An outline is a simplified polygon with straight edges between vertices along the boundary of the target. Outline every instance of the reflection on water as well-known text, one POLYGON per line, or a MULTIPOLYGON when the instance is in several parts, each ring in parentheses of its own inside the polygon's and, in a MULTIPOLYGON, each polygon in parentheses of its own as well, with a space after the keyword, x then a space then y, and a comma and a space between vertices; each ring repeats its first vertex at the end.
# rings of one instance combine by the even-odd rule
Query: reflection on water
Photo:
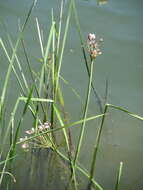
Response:
MULTIPOLYGON (((78 0, 77 4, 83 35, 86 39, 88 32, 95 32, 104 38, 103 55, 98 58, 95 64, 94 81, 96 87, 102 96, 104 96, 106 78, 109 82, 109 94, 108 101, 113 104, 122 106, 136 113, 143 115, 143 100, 142 102, 143 92, 142 84, 143 78, 143 55, 142 51, 143 47, 143 26, 142 22, 143 16, 143 5, 142 1, 126 0, 109 0, 107 4, 105 0, 97 0, 101 6, 97 6, 96 0, 78 0)), ((115 180, 116 171, 121 160, 124 164, 122 182, 122 189, 129 190, 141 190, 143 186, 141 179, 143 173, 142 169, 143 149, 143 132, 142 123, 129 117, 125 114, 121 114, 120 112, 111 110, 105 122, 101 145, 98 158, 98 168, 96 174, 98 182, 106 189, 113 189, 115 180)), ((26 153, 26 160, 22 153, 15 168, 15 173, 17 181, 13 190, 24 190, 26 185, 28 189, 34 190, 43 189, 59 189, 63 190, 63 188, 68 187, 68 182, 70 175, 67 171, 67 164, 62 162, 59 157, 52 152, 42 150, 31 154, 26 153)), ((68 44, 66 48, 62 71, 63 76, 67 79, 72 87, 78 91, 82 98, 85 96, 85 88, 87 80, 85 69, 82 62, 79 41, 79 37, 75 31, 75 24, 70 28, 68 44), (69 49, 73 50, 72 54, 69 49)), ((44 32, 47 33, 47 28, 50 24, 50 16, 52 6, 56 11, 59 4, 57 0, 53 1, 44 0, 39 2, 31 20, 32 24, 27 29, 25 36, 25 40, 28 45, 28 49, 30 58, 34 63, 38 70, 39 65, 36 65, 33 57, 37 59, 41 56, 35 38, 36 34, 33 23, 36 15, 44 32)), ((14 40, 17 35, 17 21, 19 17, 22 20, 31 1, 25 0, 21 1, 17 0, 9 1, 11 0, 3 1, 0 1, 0 22, 6 22, 7 29, 14 40)), ((85 138, 86 140, 82 149, 81 160, 88 169, 97 130, 97 124, 93 122, 87 125, 88 129, 85 138)), ((73 121, 79 119, 81 108, 70 92, 65 87, 64 91, 65 99, 65 103, 73 121)), ((1 65, 0 76, 3 77, 5 73, 6 63, 1 55, 0 63, 1 65)), ((92 96, 89 114, 94 115, 97 107, 94 103, 94 99, 92 96)), ((0 37, 6 39, 5 32, 1 26, 0 37)), ((11 87, 15 90, 15 82, 12 82, 11 87)), ((15 92, 11 91, 13 99, 15 92)), ((73 132, 77 133, 77 128, 73 132)), ((27 126, 29 121, 27 119, 27 126)))
POLYGON ((12 188, 15 190, 25 190, 25 185, 27 190, 38 190, 40 189, 45 190, 50 189, 54 190, 59 189, 72 190, 73 189, 72 184, 70 178, 71 177, 70 168, 67 162, 59 157, 59 155, 58 155, 49 148, 49 149, 39 149, 33 150, 30 154, 30 152, 26 153, 26 157, 24 161, 23 159, 22 167, 21 164, 16 166, 19 167, 14 171, 17 181, 16 185, 12 188))

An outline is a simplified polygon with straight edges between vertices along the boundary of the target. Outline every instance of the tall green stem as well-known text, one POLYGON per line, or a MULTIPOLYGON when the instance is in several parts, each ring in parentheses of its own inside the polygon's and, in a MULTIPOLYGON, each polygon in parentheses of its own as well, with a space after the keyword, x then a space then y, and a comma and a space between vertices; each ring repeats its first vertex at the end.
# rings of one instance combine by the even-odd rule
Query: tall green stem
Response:
POLYGON ((93 72, 94 61, 92 60, 90 68, 90 75, 88 85, 87 94, 85 106, 84 110, 83 119, 84 120, 81 127, 79 138, 77 147, 74 160, 74 167, 76 164, 76 162, 78 158, 80 151, 82 143, 84 133, 86 121, 89 104, 91 91, 92 84, 93 72))
POLYGON ((103 126, 105 120, 105 116, 107 111, 108 105, 105 105, 104 111, 100 127, 99 127, 97 136, 96 141, 94 148, 93 156, 91 164, 90 175, 89 181, 90 180, 88 187, 89 187, 90 190, 90 186, 92 185, 92 180, 95 173, 95 169, 96 165, 97 154, 99 147, 101 137, 103 126))

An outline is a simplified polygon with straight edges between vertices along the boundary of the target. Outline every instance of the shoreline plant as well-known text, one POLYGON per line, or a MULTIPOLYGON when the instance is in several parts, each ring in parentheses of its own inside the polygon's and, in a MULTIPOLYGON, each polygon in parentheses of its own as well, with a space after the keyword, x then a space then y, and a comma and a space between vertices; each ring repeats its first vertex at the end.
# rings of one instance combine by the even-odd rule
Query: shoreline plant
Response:
MULTIPOLYGON (((72 189, 79 190, 78 178, 79 172, 88 179, 87 190, 93 189, 106 190, 96 180, 96 172, 97 158, 103 129, 109 109, 114 109, 125 113, 136 119, 143 121, 143 117, 135 114, 123 108, 107 103, 103 104, 100 97, 97 92, 93 82, 93 69, 97 56, 102 54, 100 47, 100 43, 104 40, 100 37, 99 41, 94 33, 88 33, 87 45, 83 39, 78 14, 75 3, 75 0, 69 0, 66 6, 68 6, 68 10, 65 23, 63 23, 64 9, 64 0, 61 1, 59 21, 56 20, 52 11, 52 21, 48 38, 46 40, 42 35, 42 31, 37 17, 36 19, 36 23, 42 59, 41 69, 37 74, 33 69, 31 65, 24 37, 25 29, 34 8, 38 0, 34 0, 33 3, 28 12, 24 23, 20 29, 16 43, 14 45, 9 35, 9 41, 12 52, 12 55, 9 54, 5 42, 0 37, 0 45, 9 63, 0 98, 0 134, 2 137, 0 149, 0 187, 1 187, 5 177, 7 182, 7 189, 9 189, 12 181, 17 182, 12 172, 12 167, 17 155, 17 146, 21 145, 23 149, 27 150, 39 148, 43 148, 50 149, 59 155, 61 158, 69 163, 69 171, 71 174, 71 183, 73 184, 72 189), (70 22, 72 14, 74 17, 79 36, 81 49, 83 56, 88 77, 88 83, 86 91, 86 99, 84 104, 83 115, 79 120, 72 123, 67 122, 67 117, 65 113, 65 105, 60 82, 65 80, 61 74, 61 70, 70 22), (101 124, 97 127, 98 131, 95 139, 94 147, 92 151, 92 160, 89 172, 80 162, 80 155, 86 126, 88 121, 96 120, 97 118, 101 118, 101 124), (16 77, 17 83, 19 86, 19 94, 12 111, 6 119, 6 125, 5 122, 5 114, 7 103, 7 92, 10 87, 8 86, 12 74, 16 77), (18 55, 19 47, 21 43, 23 50, 27 62, 27 66, 29 70, 29 76, 31 77, 32 85, 28 81, 24 72, 21 61, 18 55), (94 93, 100 112, 98 115, 88 116, 91 93, 94 93), (27 130, 24 129, 26 136, 21 138, 21 129, 25 120, 25 115, 30 113, 33 120, 33 126, 27 130), (77 145, 73 143, 72 136, 71 127, 76 127, 77 125, 80 129, 77 145), (24 106, 22 108, 21 118, 16 119, 21 102, 24 106), (64 152, 61 148, 61 144, 64 144, 64 152), (8 146, 4 146, 7 142, 8 146)), ((115 183, 115 190, 119 190, 123 166, 122 160, 121 162, 115 183)))

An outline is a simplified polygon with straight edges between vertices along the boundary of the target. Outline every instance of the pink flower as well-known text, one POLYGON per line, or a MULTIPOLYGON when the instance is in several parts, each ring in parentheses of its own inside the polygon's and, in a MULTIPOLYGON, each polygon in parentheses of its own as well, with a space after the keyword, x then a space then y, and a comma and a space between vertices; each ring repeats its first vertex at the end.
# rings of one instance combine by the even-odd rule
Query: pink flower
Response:
POLYGON ((103 38, 100 38, 98 41, 95 34, 89 33, 88 35, 88 39, 87 43, 89 52, 92 59, 95 59, 97 56, 102 54, 102 52, 100 50, 100 44, 103 40, 103 38))
POLYGON ((33 127, 31 130, 28 130, 24 132, 27 133, 29 135, 33 134, 35 131, 33 127))
POLYGON ((91 33, 89 33, 88 36, 89 41, 94 40, 96 39, 96 35, 91 33))

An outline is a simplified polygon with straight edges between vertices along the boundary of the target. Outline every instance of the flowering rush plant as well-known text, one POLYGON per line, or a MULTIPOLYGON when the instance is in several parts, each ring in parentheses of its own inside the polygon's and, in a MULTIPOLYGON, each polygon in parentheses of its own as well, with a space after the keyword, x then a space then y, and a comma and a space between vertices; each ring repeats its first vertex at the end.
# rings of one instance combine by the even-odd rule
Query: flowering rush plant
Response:
POLYGON ((28 151, 31 148, 47 148, 52 147, 52 137, 51 133, 48 133, 48 130, 50 130, 51 124, 49 122, 45 122, 45 123, 40 125, 36 128, 31 128, 30 130, 26 130, 26 132, 25 130, 26 136, 22 138, 20 138, 20 142, 22 143, 22 146, 21 146, 23 149, 28 151), (34 136, 35 134, 35 138, 34 136), (32 137, 34 138, 31 138, 32 137))
POLYGON ((96 35, 93 33, 89 33, 88 36, 87 44, 90 55, 92 59, 95 59, 97 56, 102 54, 101 50, 100 49, 100 44, 103 40, 101 37, 98 41, 96 35))

